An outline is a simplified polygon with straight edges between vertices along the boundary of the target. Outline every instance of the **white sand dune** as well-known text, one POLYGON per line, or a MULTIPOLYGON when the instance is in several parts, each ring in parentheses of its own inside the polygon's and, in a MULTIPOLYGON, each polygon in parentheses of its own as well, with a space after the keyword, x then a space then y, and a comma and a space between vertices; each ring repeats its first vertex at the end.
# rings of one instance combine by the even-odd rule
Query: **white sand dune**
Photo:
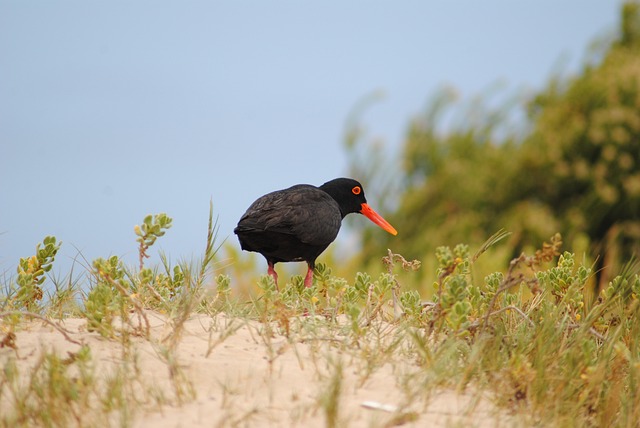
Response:
MULTIPOLYGON (((358 357, 363 352, 351 353, 335 345, 341 338, 321 337, 288 339, 262 323, 226 317, 223 313, 216 316, 194 315, 186 321, 176 349, 177 364, 172 372, 162 357, 163 341, 173 329, 164 316, 148 312, 152 335, 150 340, 135 336, 127 352, 135 354, 135 381, 141 397, 161 393, 165 399, 143 404, 134 412, 132 425, 137 428, 244 426, 321 427, 335 421, 337 426, 359 427, 410 426, 430 427, 461 426, 493 427, 507 424, 505 417, 489 401, 478 394, 462 393, 446 390, 421 391, 418 386, 411 384, 412 374, 420 370, 413 361, 396 360, 379 364, 358 357), (334 419, 329 415, 332 401, 337 411, 334 419)), ((80 346, 70 342, 51 326, 37 320, 22 323, 16 334, 16 349, 0 348, 0 363, 17 354, 18 367, 26 374, 36 362, 42 350, 53 350, 63 356, 78 351, 80 346)), ((85 319, 66 319, 60 324, 72 333, 71 338, 90 346, 97 374, 105 376, 122 361, 124 347, 116 340, 105 339, 93 332, 87 332, 85 319)))

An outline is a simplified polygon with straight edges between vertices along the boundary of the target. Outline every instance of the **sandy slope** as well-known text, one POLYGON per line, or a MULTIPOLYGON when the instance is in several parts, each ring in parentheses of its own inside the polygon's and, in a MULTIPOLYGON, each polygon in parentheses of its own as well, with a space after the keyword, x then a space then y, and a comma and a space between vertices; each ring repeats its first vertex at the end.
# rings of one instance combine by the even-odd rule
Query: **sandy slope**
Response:
MULTIPOLYGON (((264 334, 265 325, 253 321, 196 315, 187 321, 178 346, 178 366, 183 370, 173 376, 185 375, 180 382, 172 382, 169 367, 160 357, 161 341, 172 329, 163 316, 148 312, 153 334, 151 341, 135 337, 133 348, 135 352, 141 390, 163 391, 169 404, 145 406, 134 415, 134 427, 298 426, 305 427, 326 426, 327 418, 323 402, 333 395, 338 397, 338 426, 361 427, 393 426, 406 421, 406 426, 426 426, 435 427, 451 425, 489 427, 504 425, 505 421, 486 399, 447 391, 440 391, 424 394, 405 405, 412 374, 420 369, 408 361, 372 367, 347 352, 339 351, 331 338, 316 337, 310 340, 290 340, 279 334, 264 334), (174 387, 177 383, 186 391, 190 385, 195 393, 195 399, 176 400, 174 387), (389 407, 385 410, 375 410, 363 406, 368 401, 389 407), (341 382, 338 393, 331 389, 331 379, 340 376, 341 382)), ((79 350, 79 346, 68 341, 57 331, 40 321, 25 323, 17 332, 18 364, 26 372, 35 362, 41 348, 54 349, 62 355, 79 350)), ((72 337, 90 346, 93 357, 99 366, 97 372, 105 375, 122 359, 122 348, 117 341, 104 339, 97 334, 86 332, 84 319, 67 319, 61 324, 73 333, 72 337)), ((16 352, 3 347, 0 351, 0 363, 16 352)))

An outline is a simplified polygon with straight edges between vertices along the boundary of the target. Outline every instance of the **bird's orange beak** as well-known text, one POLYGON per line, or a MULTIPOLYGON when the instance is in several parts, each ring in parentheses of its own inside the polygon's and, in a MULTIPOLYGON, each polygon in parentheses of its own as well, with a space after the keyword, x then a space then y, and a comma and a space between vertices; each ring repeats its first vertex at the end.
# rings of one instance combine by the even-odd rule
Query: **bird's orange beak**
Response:
POLYGON ((374 223, 393 235, 397 235, 397 232, 395 228, 376 212, 366 203, 361 203, 361 209, 360 213, 364 215, 368 218, 374 223))

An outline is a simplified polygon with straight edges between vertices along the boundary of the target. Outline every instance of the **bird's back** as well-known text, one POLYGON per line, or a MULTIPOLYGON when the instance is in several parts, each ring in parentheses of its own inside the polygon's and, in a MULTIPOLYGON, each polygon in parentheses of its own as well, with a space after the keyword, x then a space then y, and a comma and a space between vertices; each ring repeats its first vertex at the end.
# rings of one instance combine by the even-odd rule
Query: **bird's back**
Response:
POLYGON ((290 188, 266 194, 255 201, 243 215, 234 231, 238 236, 243 249, 260 253, 273 262, 302 260, 313 261, 336 237, 340 228, 342 218, 338 204, 330 195, 314 186, 308 185, 297 185, 290 188))

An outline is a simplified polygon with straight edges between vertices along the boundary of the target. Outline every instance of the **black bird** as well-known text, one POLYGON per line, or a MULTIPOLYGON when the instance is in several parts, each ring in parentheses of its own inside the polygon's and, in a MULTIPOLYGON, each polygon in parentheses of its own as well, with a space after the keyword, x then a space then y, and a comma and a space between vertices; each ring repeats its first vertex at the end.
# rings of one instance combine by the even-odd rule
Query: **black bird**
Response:
POLYGON ((257 199, 247 210, 241 218, 234 232, 238 237, 243 250, 257 252, 263 255, 267 260, 269 273, 277 285, 277 275, 273 266, 279 262, 306 261, 309 267, 304 281, 306 287, 311 287, 316 259, 335 239, 339 231, 342 219, 349 213, 361 213, 391 234, 396 235, 397 231, 368 205, 362 186, 358 181, 348 178, 337 178, 326 183, 319 187, 303 184, 295 185, 287 189, 271 192, 257 199))

